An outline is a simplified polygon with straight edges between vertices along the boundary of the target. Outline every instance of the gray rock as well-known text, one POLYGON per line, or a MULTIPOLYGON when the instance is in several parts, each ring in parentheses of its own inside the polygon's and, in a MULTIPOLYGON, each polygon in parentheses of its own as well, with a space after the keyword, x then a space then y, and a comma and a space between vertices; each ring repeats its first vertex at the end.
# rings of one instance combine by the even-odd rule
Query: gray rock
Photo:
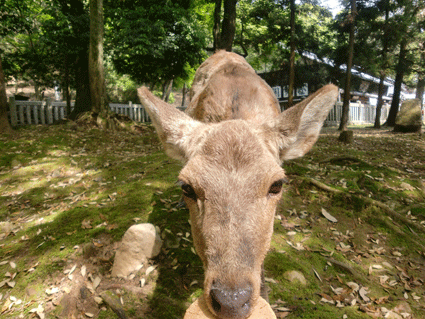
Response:
POLYGON ((115 255, 114 264, 112 270, 112 276, 125 277, 141 268, 141 264, 146 264, 148 258, 156 257, 160 252, 162 245, 162 241, 159 234, 156 230, 154 225, 148 223, 144 224, 140 224, 131 226, 124 235, 115 255))
POLYGON ((285 272, 284 277, 289 281, 292 283, 294 283, 298 281, 302 286, 304 286, 308 283, 307 282, 304 276, 301 272, 293 270, 294 271, 289 271, 285 272))
POLYGON ((421 130, 422 123, 421 108, 421 104, 419 99, 410 99, 412 100, 407 100, 402 103, 400 110, 397 115, 395 123, 394 132, 420 132, 421 130))

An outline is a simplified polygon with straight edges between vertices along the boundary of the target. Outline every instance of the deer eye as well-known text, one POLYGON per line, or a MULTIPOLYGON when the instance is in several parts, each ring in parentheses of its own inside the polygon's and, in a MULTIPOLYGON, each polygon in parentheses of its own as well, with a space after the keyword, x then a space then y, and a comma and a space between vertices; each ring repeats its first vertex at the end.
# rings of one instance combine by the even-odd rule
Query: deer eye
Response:
POLYGON ((268 193, 270 195, 276 195, 280 193, 281 192, 284 181, 285 180, 281 179, 276 181, 270 186, 268 193))
POLYGON ((183 192, 183 195, 186 197, 196 201, 197 200, 197 196, 192 186, 186 183, 182 182, 181 184, 181 188, 183 192))

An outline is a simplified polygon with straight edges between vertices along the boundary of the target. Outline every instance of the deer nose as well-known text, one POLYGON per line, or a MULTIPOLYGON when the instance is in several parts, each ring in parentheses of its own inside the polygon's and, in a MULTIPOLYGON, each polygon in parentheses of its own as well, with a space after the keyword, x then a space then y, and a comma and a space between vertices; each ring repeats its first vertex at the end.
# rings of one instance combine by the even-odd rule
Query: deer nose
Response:
POLYGON ((252 295, 252 288, 250 287, 239 289, 226 289, 212 286, 210 292, 212 306, 215 311, 220 318, 233 319, 239 319, 246 318, 250 313, 251 308, 251 304, 250 300, 252 295))

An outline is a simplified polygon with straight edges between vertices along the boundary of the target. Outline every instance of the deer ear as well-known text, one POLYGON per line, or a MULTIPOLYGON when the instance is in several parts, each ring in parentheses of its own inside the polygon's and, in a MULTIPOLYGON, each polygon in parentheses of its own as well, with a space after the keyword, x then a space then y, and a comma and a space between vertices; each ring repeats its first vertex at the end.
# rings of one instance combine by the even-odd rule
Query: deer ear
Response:
POLYGON ((186 162, 194 146, 196 132, 199 132, 200 128, 206 125, 191 118, 183 112, 168 104, 152 94, 146 87, 142 87, 137 90, 139 99, 149 115, 155 127, 166 152, 171 157, 186 162))
POLYGON ((299 103, 281 113, 277 121, 275 129, 277 129, 279 137, 279 156, 281 161, 300 157, 307 153, 312 148, 318 137, 323 124, 330 110, 334 105, 337 99, 338 93, 338 88, 334 85, 330 84, 325 86, 299 103))

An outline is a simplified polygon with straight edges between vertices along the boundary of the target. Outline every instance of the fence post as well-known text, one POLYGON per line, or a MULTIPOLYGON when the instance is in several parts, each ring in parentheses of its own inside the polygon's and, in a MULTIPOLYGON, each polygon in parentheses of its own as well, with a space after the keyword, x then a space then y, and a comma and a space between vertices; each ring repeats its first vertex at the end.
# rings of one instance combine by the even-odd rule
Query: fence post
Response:
POLYGON ((10 118, 11 124, 12 126, 16 126, 17 124, 17 112, 16 101, 14 96, 11 96, 9 99, 10 118))
POLYGON ((128 108, 129 108, 129 112, 128 116, 129 116, 131 120, 134 120, 134 111, 133 106, 131 101, 129 101, 128 108))
POLYGON ((53 102, 52 104, 53 111, 54 117, 54 121, 58 121, 59 119, 59 111, 58 107, 59 109, 58 105, 53 105, 53 102))
POLYGON ((53 122, 52 102, 51 99, 46 99, 46 103, 47 117, 47 124, 52 124, 53 122))
POLYGON ((40 106, 40 120, 42 125, 46 124, 45 109, 46 109, 45 107, 46 101, 42 101, 41 105, 40 106))
POLYGON ((34 124, 37 125, 38 125, 38 115, 39 111, 38 113, 39 106, 37 105, 35 105, 33 109, 34 120, 34 124))

